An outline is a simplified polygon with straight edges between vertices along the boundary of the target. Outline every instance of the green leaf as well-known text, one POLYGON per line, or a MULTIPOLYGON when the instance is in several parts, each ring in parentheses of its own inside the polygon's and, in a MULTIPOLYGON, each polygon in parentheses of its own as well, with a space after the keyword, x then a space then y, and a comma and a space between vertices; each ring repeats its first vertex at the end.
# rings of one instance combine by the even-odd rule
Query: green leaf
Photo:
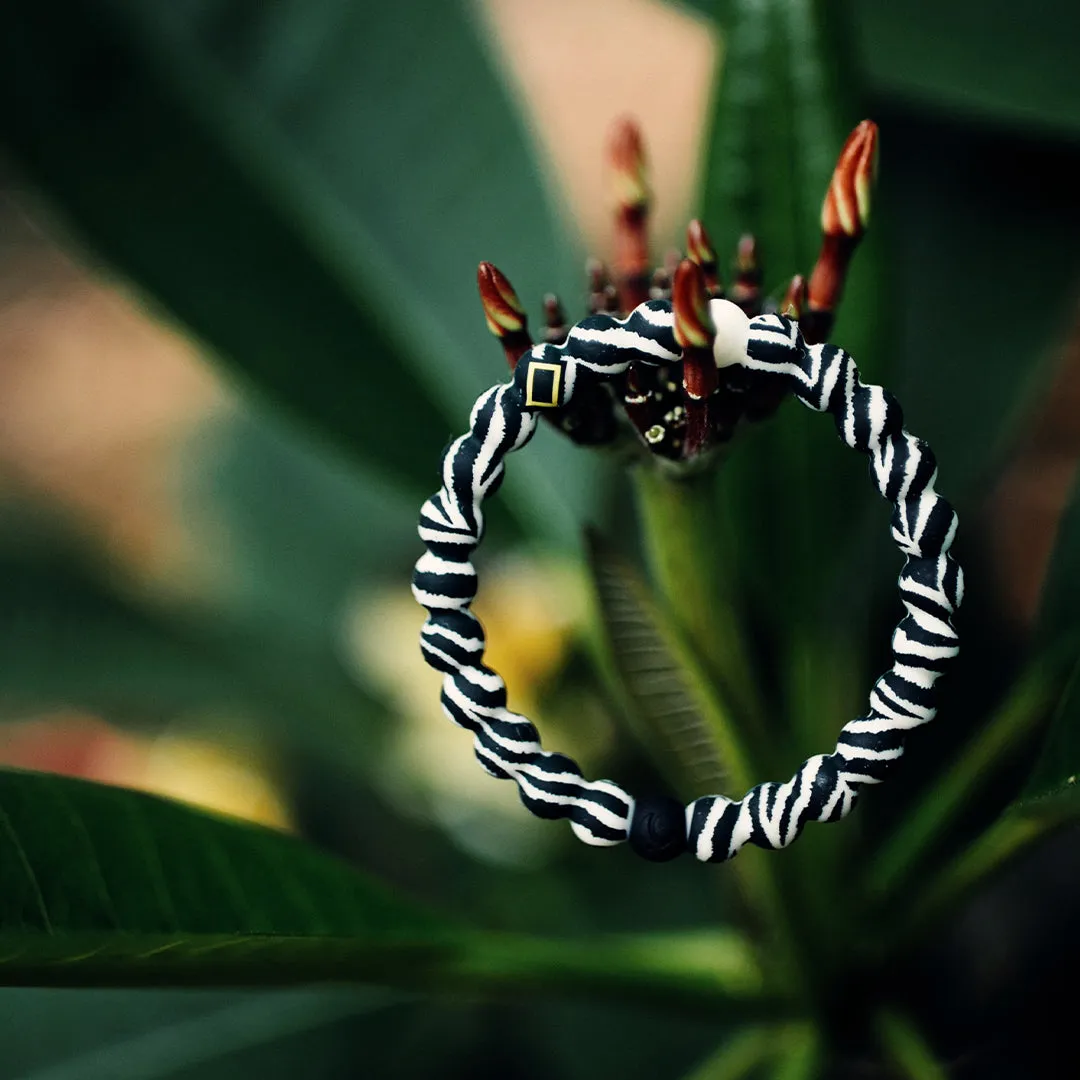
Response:
POLYGON ((726 46, 707 149, 702 201, 707 226, 714 229, 721 253, 732 251, 741 232, 754 231, 764 252, 769 285, 787 282, 795 272, 806 272, 818 250, 820 206, 845 129, 837 111, 832 59, 827 56, 816 5, 810 0, 730 0, 721 24, 726 46))
MULTIPOLYGON (((716 494, 722 526, 714 535, 712 555, 733 583, 731 593, 743 618, 769 631, 764 658, 780 672, 772 711, 784 718, 785 736, 802 755, 816 752, 837 726, 836 707, 848 704, 861 650, 845 635, 835 599, 849 592, 841 569, 853 557, 875 510, 884 532, 888 515, 877 505, 858 462, 836 438, 829 421, 789 402, 774 419, 742 429, 721 466, 716 494)), ((820 244, 820 208, 842 140, 861 116, 846 103, 842 84, 848 62, 826 17, 829 6, 806 0, 733 0, 718 7, 726 45, 705 157, 701 212, 722 253, 733 250, 737 235, 749 230, 759 238, 767 290, 780 295, 793 274, 810 272, 820 244)), ((854 353, 866 376, 873 376, 883 327, 878 317, 878 243, 871 230, 868 244, 856 256, 834 338, 854 353)))
POLYGON ((1080 775, 1080 697, 1077 693, 1076 678, 1074 674, 1073 680, 1052 720, 1040 755, 1024 792, 1025 801, 1070 791, 1080 775))
POLYGON ((649 1080, 656 1077, 679 1077, 711 1050, 730 1027, 723 1016, 708 1020, 667 1017, 660 1023, 642 1022, 644 1018, 639 1011, 607 1004, 563 1001, 530 1003, 527 1016, 531 1030, 543 1033, 543 1044, 549 1053, 547 1063, 537 1065, 538 1074, 562 1080, 593 1080, 597 1077, 618 1077, 622 1080, 649 1080))
POLYGON ((210 580, 203 593, 217 611, 254 624, 266 619, 298 636, 321 637, 328 651, 338 649, 343 606, 367 585, 404 579, 421 548, 416 533, 418 501, 383 477, 326 454, 323 447, 276 422, 274 416, 248 409, 200 424, 185 444, 180 482, 182 511, 210 580))
MULTIPOLYGON (((487 335, 475 293, 474 268, 481 257, 501 263, 527 300, 564 283, 563 270, 577 261, 557 232, 522 132, 463 4, 412 1, 378 10, 326 1, 268 5, 241 0, 185 0, 160 8, 133 0, 67 0, 50 11, 20 0, 0 14, 0 91, 10 104, 3 123, 8 151, 91 248, 161 304, 255 386, 388 473, 426 487, 435 476, 438 453, 451 433, 462 427, 474 396, 506 373, 498 349, 487 335)), ((523 518, 550 536, 563 536, 592 491, 593 470, 553 435, 519 467, 508 488, 523 518)))
POLYGON ((7 1074, 25 1080, 143 1080, 194 1073, 204 1077, 217 1066, 227 1066, 234 1077, 252 1074, 248 1065, 252 1051, 267 1050, 278 1056, 289 1042, 347 1019, 351 1028, 366 1022, 385 1030, 389 1020, 384 1011, 396 998, 385 991, 335 988, 286 990, 257 993, 170 991, 3 991, 0 995, 0 1038, 4 1043, 7 1074))
MULTIPOLYGON (((23 103, 6 117, 6 138, 17 159, 92 246, 189 325, 226 358, 238 363, 284 400, 393 468, 411 470, 409 460, 389 461, 390 415, 372 403, 389 400, 406 370, 401 347, 388 338, 354 281, 350 286, 338 279, 326 241, 281 206, 285 176, 261 176, 274 149, 261 144, 254 117, 249 124, 250 148, 239 142, 231 94, 213 107, 216 86, 203 57, 180 58, 162 34, 141 35, 136 5, 70 2, 49 18, 29 4, 7 5, 3 19, 3 76, 7 98, 23 103), (313 357, 325 378, 313 378, 313 357), (184 70, 184 59, 201 67, 184 70)), ((437 449, 442 418, 427 394, 414 402, 423 449, 437 449)))
POLYGON ((684 1080, 738 1080, 743 1077, 765 1075, 761 1070, 764 1065, 772 1063, 768 1075, 779 1080, 809 1080, 816 1075, 819 1062, 819 1036, 811 1024, 795 1022, 790 1024, 744 1028, 727 1039, 717 1051, 686 1076, 684 1080))
POLYGON ((821 1039, 816 1029, 810 1024, 801 1025, 796 1024, 784 1029, 777 1040, 776 1049, 776 1061, 770 1073, 772 1080, 811 1080, 820 1075, 821 1057, 821 1039))
POLYGON ((926 791, 871 859, 865 873, 866 886, 873 895, 898 894, 916 868, 935 848, 978 793, 995 780, 995 774, 1022 745, 1031 741, 1055 714, 1061 712, 1070 698, 1077 671, 1074 650, 1067 664, 1058 654, 1031 665, 1014 687, 1006 700, 965 748, 947 771, 926 791))
POLYGON ((753 1013, 773 1006, 762 995, 762 978, 746 940, 724 930, 683 935, 595 938, 581 943, 470 931, 401 898, 359 872, 289 836, 209 815, 149 796, 53 776, 0 771, 0 985, 283 985, 317 981, 363 981, 410 988, 596 994, 709 1010, 720 1002, 753 1013))
POLYGON ((736 1080, 753 1075, 760 1066, 771 1058, 777 1031, 775 1027, 751 1027, 740 1031, 724 1042, 720 1048, 703 1063, 686 1076, 684 1080, 736 1080))
POLYGON ((1035 127, 1072 138, 1080 134, 1080 86, 1072 44, 1080 33, 1080 12, 1071 0, 1037 0, 1021 9, 1011 5, 987 5, 976 0, 955 0, 947 5, 925 0, 898 5, 887 0, 864 0, 851 5, 863 69, 876 95, 891 97, 941 113, 966 115, 1028 128, 1035 127))
POLYGON ((747 779, 747 767, 730 719, 696 663, 650 600, 644 583, 631 565, 593 537, 589 545, 589 561, 603 654, 638 735, 655 762, 684 799, 722 791, 732 761, 741 781, 747 779))
POLYGON ((883 1011, 878 1014, 876 1021, 877 1033, 887 1057, 903 1077, 913 1080, 949 1080, 945 1069, 939 1062, 921 1034, 906 1017, 892 1011, 883 1011))
POLYGON ((3 939, 0 979, 10 984, 32 980, 51 968, 58 981, 85 981, 92 973, 127 967, 133 972, 186 971, 256 968, 292 951, 310 961, 317 958, 304 939, 355 937, 354 959, 367 958, 375 944, 388 949, 393 942, 431 942, 449 924, 401 900, 349 868, 287 836, 198 812, 160 799, 64 778, 30 773, 0 772, 0 935, 3 939), (154 947, 140 946, 139 937, 157 941, 154 947))
POLYGON ((971 844, 920 886, 917 892, 906 905, 901 922, 891 935, 893 949, 902 950, 911 943, 925 937, 928 926, 956 911, 964 901, 1004 868, 1065 825, 1076 821, 1080 814, 1080 800, 1072 787, 1058 796, 1024 801, 1013 807, 971 844))
POLYGON ((1013 135, 976 126, 927 122, 902 113, 883 117, 879 207, 890 244, 888 274, 894 309, 901 317, 891 326, 895 362, 889 385, 902 402, 911 431, 930 442, 941 466, 941 491, 961 509, 961 536, 971 538, 973 499, 984 497, 987 479, 1001 466, 1005 440, 1032 416, 1075 318, 1074 261, 1062 237, 1080 227, 1080 215, 1069 181, 1080 163, 1080 147, 1040 142, 1030 132, 1013 135), (974 309, 997 312, 994 334, 976 346, 951 313, 974 309), (988 265, 1026 266, 1025 274, 986 274, 988 265), (997 172, 1006 160, 1016 165, 1006 173, 997 172), (947 306, 936 302, 943 294, 950 297, 947 306))

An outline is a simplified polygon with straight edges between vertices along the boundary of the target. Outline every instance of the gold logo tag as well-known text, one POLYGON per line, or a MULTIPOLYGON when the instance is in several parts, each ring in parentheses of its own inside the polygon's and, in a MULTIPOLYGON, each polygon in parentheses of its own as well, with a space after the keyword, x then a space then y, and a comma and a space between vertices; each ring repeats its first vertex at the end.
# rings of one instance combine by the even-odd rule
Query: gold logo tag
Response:
POLYGON ((527 379, 527 387, 526 406, 541 407, 558 407, 561 376, 561 365, 536 362, 530 364, 527 379), (551 387, 549 400, 537 399, 534 390, 535 378, 538 373, 551 373, 551 387))

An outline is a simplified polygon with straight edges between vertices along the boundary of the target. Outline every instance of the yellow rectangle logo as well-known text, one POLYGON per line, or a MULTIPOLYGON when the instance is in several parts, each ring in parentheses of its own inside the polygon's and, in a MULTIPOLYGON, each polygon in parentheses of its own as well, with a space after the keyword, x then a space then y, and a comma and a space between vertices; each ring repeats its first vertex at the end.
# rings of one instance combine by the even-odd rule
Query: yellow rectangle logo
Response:
MULTIPOLYGON (((562 370, 560 365, 537 362, 532 362, 529 367, 526 390, 526 406, 547 408, 558 406, 562 370), (535 381, 538 373, 551 374, 550 400, 537 399, 535 395, 535 381)), ((542 383, 547 380, 541 379, 542 383)))

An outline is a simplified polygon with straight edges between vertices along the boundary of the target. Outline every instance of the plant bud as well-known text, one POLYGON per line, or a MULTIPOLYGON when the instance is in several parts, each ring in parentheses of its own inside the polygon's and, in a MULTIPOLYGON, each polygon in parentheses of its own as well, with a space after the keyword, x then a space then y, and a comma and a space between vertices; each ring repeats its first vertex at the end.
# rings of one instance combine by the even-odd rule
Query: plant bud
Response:
POLYGON ((519 298, 506 276, 491 263, 481 262, 478 267, 477 282, 488 328, 502 345, 511 369, 515 368, 519 358, 531 347, 532 342, 527 330, 527 317, 519 298))

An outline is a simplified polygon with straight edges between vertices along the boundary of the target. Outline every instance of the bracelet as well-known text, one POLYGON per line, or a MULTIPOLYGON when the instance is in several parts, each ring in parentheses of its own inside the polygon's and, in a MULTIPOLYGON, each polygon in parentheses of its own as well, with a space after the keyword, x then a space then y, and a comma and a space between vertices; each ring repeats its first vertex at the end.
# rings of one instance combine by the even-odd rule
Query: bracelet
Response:
POLYGON ((732 859, 747 842, 771 850, 788 846, 810 820, 835 822, 849 813, 862 786, 879 783, 902 752, 907 731, 934 719, 934 684, 958 648, 952 618, 963 597, 963 572, 949 552, 956 533, 957 514, 935 490, 937 467, 931 448, 905 431, 900 405, 886 389, 862 383, 852 357, 832 344, 806 346, 795 320, 774 313, 749 320, 734 304, 714 298, 708 307, 717 331, 712 350, 718 366, 740 365, 778 378, 808 408, 832 414, 843 442, 869 456, 870 474, 880 494, 893 504, 892 536, 907 558, 898 580, 905 613, 892 636, 893 666, 872 686, 867 713, 844 725, 833 753, 810 757, 786 783, 759 783, 737 802, 720 795, 706 795, 685 806, 666 795, 634 799, 611 780, 587 781, 570 757, 542 749, 537 730, 529 720, 508 710, 504 680, 483 663, 484 630, 470 608, 478 582, 470 557, 484 535, 483 500, 499 488, 506 454, 525 445, 534 434, 540 410, 564 407, 582 388, 619 377, 632 364, 675 364, 681 358, 670 301, 648 301, 622 319, 597 314, 572 327, 564 343, 536 345, 520 360, 510 381, 487 390, 471 410, 470 431, 450 444, 442 460, 443 487, 422 508, 418 532, 427 549, 416 564, 412 592, 430 614, 420 634, 425 661, 444 674, 441 701, 446 717, 473 733, 476 758, 492 777, 515 780, 525 807, 541 818, 567 818, 579 840, 604 847, 625 841, 643 858, 664 862, 689 849, 702 862, 732 859))

